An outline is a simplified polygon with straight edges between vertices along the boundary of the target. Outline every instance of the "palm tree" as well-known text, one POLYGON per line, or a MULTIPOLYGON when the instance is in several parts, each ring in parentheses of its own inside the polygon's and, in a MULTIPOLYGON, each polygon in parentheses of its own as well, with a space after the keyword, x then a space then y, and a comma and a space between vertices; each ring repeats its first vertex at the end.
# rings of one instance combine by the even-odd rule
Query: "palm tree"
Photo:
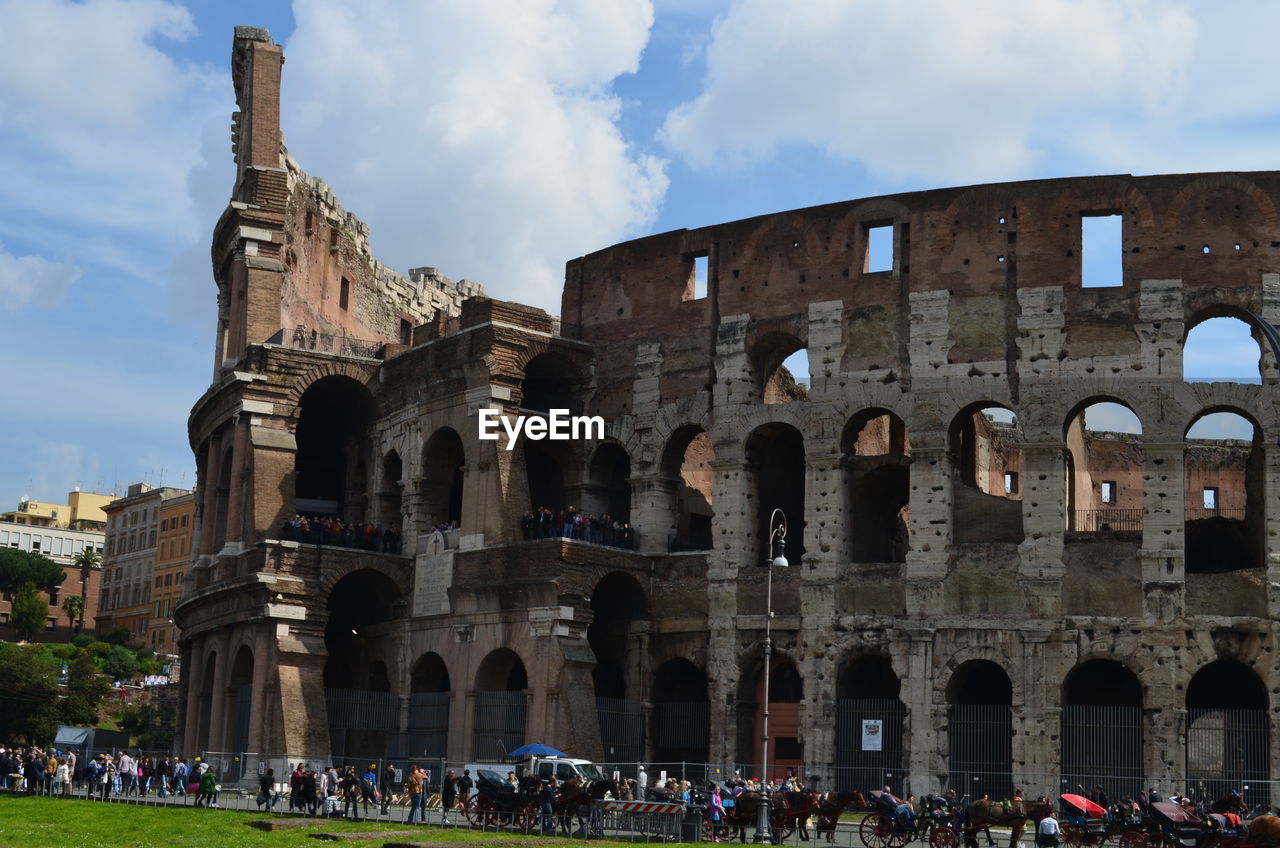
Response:
POLYGON ((85 599, 82 596, 70 595, 65 596, 61 605, 63 612, 67 615, 69 622, 69 626, 74 629, 76 623, 76 619, 82 615, 85 603, 85 599))
POLYGON ((79 623, 78 632, 83 632, 85 607, 87 606, 87 584, 90 570, 101 568, 102 556, 97 550, 87 545, 82 551, 76 554, 73 560, 73 565, 79 568, 81 572, 82 590, 79 600, 79 623))

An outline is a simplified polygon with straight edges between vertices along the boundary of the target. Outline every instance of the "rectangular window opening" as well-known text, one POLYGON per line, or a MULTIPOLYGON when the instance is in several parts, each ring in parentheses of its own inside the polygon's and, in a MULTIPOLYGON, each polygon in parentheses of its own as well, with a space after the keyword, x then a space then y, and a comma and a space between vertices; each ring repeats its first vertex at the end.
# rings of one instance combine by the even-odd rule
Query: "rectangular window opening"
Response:
POLYGON ((400 321, 400 340, 401 344, 407 345, 411 344, 413 325, 411 321, 402 318, 400 321))
POLYGON ((1005 494, 1018 494, 1018 472, 1006 471, 1004 475, 1005 494))
POLYGON ((341 280, 339 305, 342 310, 346 311, 349 309, 350 289, 350 281, 344 277, 341 280))
POLYGON ((1207 487, 1203 489, 1203 508, 1207 510, 1217 510, 1219 507, 1218 492, 1218 487, 1207 487))
POLYGON ((1081 217, 1081 278, 1083 287, 1117 287, 1123 285, 1122 215, 1116 214, 1092 214, 1084 213, 1081 217))
POLYGON ((866 253, 864 258, 863 273, 872 273, 892 271, 894 267, 894 229, 892 224, 875 225, 865 225, 866 241, 866 253))
POLYGON ((1113 481, 1103 481, 1101 484, 1101 500, 1103 504, 1112 505, 1116 503, 1116 483, 1113 481))
POLYGON ((689 271, 681 301, 699 300, 708 297, 709 263, 709 253, 704 251, 696 254, 687 255, 686 259, 689 264, 689 271))

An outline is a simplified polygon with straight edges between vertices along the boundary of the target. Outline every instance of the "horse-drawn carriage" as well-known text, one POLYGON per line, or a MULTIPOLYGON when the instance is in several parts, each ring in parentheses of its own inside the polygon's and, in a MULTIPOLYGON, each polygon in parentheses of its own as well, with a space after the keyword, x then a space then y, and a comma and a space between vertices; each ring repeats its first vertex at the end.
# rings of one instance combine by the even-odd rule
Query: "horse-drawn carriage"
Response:
POLYGON ((480 769, 476 777, 476 791, 468 797, 465 813, 469 822, 474 826, 488 828, 517 827, 526 831, 532 828, 539 810, 538 796, 540 781, 535 777, 526 776, 517 788, 510 785, 495 771, 480 769))
POLYGON ((944 799, 927 796, 922 800, 919 814, 910 814, 902 800, 884 790, 874 790, 870 793, 874 809, 864 817, 859 828, 859 834, 866 848, 902 848, 912 841, 926 842, 931 848, 956 848, 960 840, 960 832, 955 812, 944 799))

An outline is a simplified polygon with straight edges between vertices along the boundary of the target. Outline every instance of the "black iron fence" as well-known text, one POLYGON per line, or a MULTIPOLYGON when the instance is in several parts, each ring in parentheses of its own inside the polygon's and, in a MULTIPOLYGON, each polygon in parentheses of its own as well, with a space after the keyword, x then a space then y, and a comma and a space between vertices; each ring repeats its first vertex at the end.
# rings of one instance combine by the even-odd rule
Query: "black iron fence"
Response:
POLYGON ((1128 508, 1126 509, 1108 509, 1074 510, 1072 514, 1072 523, 1071 530, 1079 532, 1141 532, 1143 525, 1142 508, 1128 508))

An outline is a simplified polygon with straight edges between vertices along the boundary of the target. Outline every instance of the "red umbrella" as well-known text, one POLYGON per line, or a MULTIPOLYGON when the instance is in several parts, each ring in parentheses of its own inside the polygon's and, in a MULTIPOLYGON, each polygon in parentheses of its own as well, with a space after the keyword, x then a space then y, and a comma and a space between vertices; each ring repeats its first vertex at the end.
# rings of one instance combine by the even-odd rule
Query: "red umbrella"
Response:
POLYGON ((1064 794, 1060 796, 1062 800, 1083 811, 1086 817, 1099 818, 1105 816, 1107 810, 1085 797, 1074 794, 1064 794))

